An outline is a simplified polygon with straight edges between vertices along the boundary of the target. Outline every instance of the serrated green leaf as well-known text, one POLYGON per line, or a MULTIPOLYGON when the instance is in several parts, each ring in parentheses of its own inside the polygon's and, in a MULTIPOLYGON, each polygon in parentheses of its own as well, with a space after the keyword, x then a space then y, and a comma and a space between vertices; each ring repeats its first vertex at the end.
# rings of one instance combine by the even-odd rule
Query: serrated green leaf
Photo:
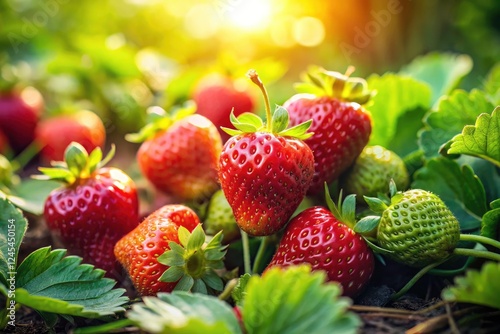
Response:
POLYGON ((232 297, 236 304, 236 305, 241 306, 245 298, 246 294, 246 289, 248 282, 252 276, 250 274, 246 273, 239 278, 238 281, 237 285, 235 287, 232 292, 232 297))
POLYGON ((465 276, 455 278, 455 285, 442 291, 442 298, 449 301, 476 304, 500 309, 500 280, 497 278, 500 277, 500 263, 488 262, 483 265, 480 271, 474 270, 468 270, 465 276))
POLYGON ((479 115, 474 126, 470 125, 465 126, 461 134, 455 136, 451 141, 451 145, 447 152, 450 154, 465 154, 475 156, 489 161, 499 167, 500 167, 500 107, 498 107, 490 114, 484 113, 479 115))
POLYGON ((474 123, 477 117, 482 113, 490 113, 494 107, 488 100, 484 92, 477 90, 473 90, 469 93, 462 90, 456 90, 449 96, 443 97, 438 103, 436 108, 429 111, 424 118, 425 127, 419 134, 419 146, 424 152, 427 158, 438 156, 440 147, 462 131, 464 126, 474 123))
MULTIPOLYGON (((7 280, 11 277, 10 273, 16 272, 19 250, 20 245, 26 232, 28 224, 21 211, 16 208, 9 200, 0 197, 0 285, 3 284, 7 287, 7 280)), ((17 278, 16 279, 16 283, 18 283, 17 278)))
POLYGON ((320 333, 356 333, 360 324, 359 317, 347 310, 350 303, 349 299, 340 297, 340 287, 336 284, 324 284, 325 276, 323 272, 310 272, 309 266, 292 266, 285 269, 275 268, 268 269, 263 277, 254 276, 250 278, 246 290, 246 295, 241 310, 245 328, 249 334, 255 334, 280 333, 285 334, 320 333))
POLYGON ((193 294, 180 291, 175 291, 170 294, 159 293, 158 298, 152 297, 144 297, 144 303, 138 303, 133 305, 131 311, 127 312, 127 317, 143 330, 152 333, 189 334, 242 334, 237 318, 229 305, 215 297, 194 293, 193 294))
POLYGON ((369 145, 380 145, 389 148, 392 141, 396 134, 396 130, 399 118, 406 113, 411 112, 415 112, 422 108, 426 109, 430 107, 431 103, 431 88, 425 83, 404 75, 399 75, 392 73, 387 73, 382 76, 374 75, 370 76, 367 81, 370 88, 377 92, 371 99, 372 103, 365 107, 372 114, 372 130, 369 145))
POLYGON ((272 116, 272 125, 273 132, 279 133, 287 128, 289 121, 289 116, 288 112, 284 107, 280 106, 276 106, 276 108, 272 116))
POLYGON ((183 277, 184 273, 184 271, 183 267, 175 266, 173 266, 169 268, 160 276, 159 281, 164 282, 176 282, 183 277))
POLYGON ((303 140, 310 138, 314 133, 306 131, 311 127, 312 123, 312 120, 310 120, 292 127, 278 133, 281 136, 288 136, 297 138, 303 140))
POLYGON ((186 246, 186 249, 188 252, 196 250, 201 248, 203 245, 205 241, 206 237, 202 227, 200 223, 194 230, 193 230, 189 238, 188 242, 186 246))
POLYGON ((376 229, 382 217, 378 216, 366 216, 359 220, 354 227, 354 231, 357 233, 362 234, 370 232, 376 229))
POLYGON ((497 240, 499 236, 500 216, 500 199, 498 199, 490 204, 491 209, 483 215, 481 225, 481 235, 487 237, 497 240))
POLYGON ((500 62, 494 65, 489 72, 485 82, 482 89, 486 92, 489 99, 493 104, 498 105, 500 104, 500 62))
POLYGON ((125 309, 121 306, 127 302, 128 298, 124 296, 125 289, 113 289, 116 282, 108 278, 102 278, 105 272, 90 265, 81 265, 81 258, 74 256, 65 256, 66 250, 57 250, 51 251, 48 246, 37 250, 30 254, 17 269, 16 284, 16 302, 39 311, 91 318, 114 314, 125 309))
POLYGON ((481 217, 487 212, 487 206, 486 197, 483 185, 471 168, 467 165, 460 167, 456 161, 441 157, 437 157, 429 160, 424 167, 418 170, 414 175, 414 180, 412 184, 412 188, 430 191, 438 195, 453 213, 460 223, 462 231, 471 231, 479 228, 481 223, 481 217))
POLYGON ((467 74, 471 71, 473 63, 471 57, 467 55, 461 54, 441 53, 433 52, 426 55, 416 58, 409 64, 401 69, 400 73, 411 77, 426 83, 432 88, 432 105, 442 96, 447 94, 452 91, 467 74))
POLYGON ((44 205, 46 199, 52 190, 57 189, 61 185, 58 181, 48 180, 24 179, 18 184, 11 189, 13 194, 8 196, 12 203, 22 210, 36 215, 40 215, 43 213, 44 205))

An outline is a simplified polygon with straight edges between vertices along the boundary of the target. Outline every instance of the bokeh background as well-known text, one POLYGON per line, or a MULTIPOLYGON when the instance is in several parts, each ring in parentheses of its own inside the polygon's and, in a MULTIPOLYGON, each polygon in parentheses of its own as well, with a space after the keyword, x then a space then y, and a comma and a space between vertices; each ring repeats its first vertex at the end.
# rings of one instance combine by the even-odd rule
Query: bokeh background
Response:
POLYGON ((308 66, 314 64, 342 72, 350 65, 356 66, 356 76, 366 76, 372 73, 397 72, 416 57, 436 50, 470 55, 474 65, 471 73, 461 84, 465 87, 476 87, 500 56, 500 2, 495 0, 468 1, 464 0, 422 1, 400 0, 356 0, 348 1, 326 0, 295 1, 289 0, 134 0, 71 1, 67 0, 1 0, 0 5, 0 61, 8 66, 1 71, 4 79, 14 74, 40 89, 46 100, 46 114, 56 113, 65 106, 77 103, 83 104, 101 115, 109 133, 118 135, 137 130, 144 121, 144 111, 147 106, 157 104, 168 107, 189 99, 193 85, 205 73, 219 71, 245 82, 244 73, 251 67, 256 68, 267 85, 274 103, 281 103, 293 93, 292 84, 308 66))

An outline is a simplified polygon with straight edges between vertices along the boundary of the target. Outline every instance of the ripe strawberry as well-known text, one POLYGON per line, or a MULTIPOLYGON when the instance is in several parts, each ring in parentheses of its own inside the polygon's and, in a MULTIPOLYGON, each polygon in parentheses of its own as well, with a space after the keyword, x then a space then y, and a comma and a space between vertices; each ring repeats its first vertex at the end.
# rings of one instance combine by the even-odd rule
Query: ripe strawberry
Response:
POLYGON ((44 175, 33 176, 39 179, 52 179, 64 182, 63 186, 52 191, 45 202, 44 211, 44 216, 47 226, 71 253, 82 256, 84 261, 107 271, 107 276, 113 276, 116 260, 113 253, 113 246, 119 239, 138 225, 138 200, 136 188, 132 180, 123 172, 115 167, 104 167, 114 153, 113 149, 105 159, 101 162, 102 152, 98 147, 88 155, 84 148, 78 143, 71 143, 65 153, 65 162, 55 162, 55 168, 39 168, 44 175))
POLYGON ((212 197, 209 202, 204 223, 204 228, 208 235, 214 235, 222 230, 224 237, 222 242, 227 243, 238 238, 240 235, 240 231, 234 216, 230 205, 223 193, 222 190, 218 190, 212 197))
POLYGON ((378 223, 377 236, 377 244, 388 251, 386 255, 396 261, 414 267, 423 267, 447 258, 455 249, 460 237, 460 226, 458 221, 442 200, 436 195, 425 190, 413 189, 403 192, 396 192, 395 184, 391 182, 391 202, 389 206, 378 198, 366 197, 365 198, 371 209, 376 212, 381 213, 381 217, 376 217, 373 221, 375 227, 378 223))
POLYGON ((0 129, 7 138, 10 146, 15 153, 18 153, 25 149, 33 140, 35 136, 35 129, 44 106, 43 98, 39 91, 32 87, 26 87, 20 91, 14 90, 10 90, 6 92, 0 92, 0 129))
POLYGON ((219 131, 224 143, 229 139, 229 135, 222 130, 221 127, 231 127, 230 116, 231 110, 237 116, 245 112, 253 112, 255 105, 252 96, 245 87, 238 87, 233 80, 228 77, 214 74, 206 76, 199 81, 196 85, 192 95, 193 99, 197 105, 197 113, 206 117, 211 120, 219 131))
POLYGON ((374 258, 373 253, 364 238, 352 230, 350 226, 353 226, 355 218, 355 195, 349 195, 345 200, 341 208, 333 204, 331 198, 327 194, 327 202, 330 210, 320 206, 311 207, 303 211, 289 222, 276 252, 267 268, 278 266, 283 267, 305 263, 310 264, 312 270, 324 270, 327 274, 328 280, 337 282, 342 285, 344 295, 353 297, 360 293, 370 280, 374 270, 374 258))
POLYGON ((273 234, 282 228, 287 222, 304 197, 312 179, 314 168, 313 155, 309 147, 301 140, 311 135, 306 132, 310 125, 311 121, 306 122, 293 128, 287 129, 288 121, 288 114, 284 108, 278 106, 271 120, 271 113, 267 93, 256 72, 251 70, 248 74, 251 80, 259 86, 263 92, 265 98, 268 123, 264 124, 256 114, 244 113, 237 118, 232 115, 231 120, 237 130, 223 128, 232 136, 226 143, 220 156, 219 177, 222 189, 232 209, 239 227, 248 234, 255 236, 261 236, 273 234))
POLYGON ((190 115, 195 112, 194 108, 180 110, 174 117, 167 117, 165 111, 159 107, 153 107, 148 111, 152 122, 145 126, 139 134, 126 136, 127 140, 137 142, 144 141, 137 152, 137 159, 141 170, 144 175, 156 188, 181 200, 191 200, 208 197, 218 189, 216 168, 222 147, 221 138, 213 123, 203 116, 199 115, 190 115))
POLYGON ((165 205, 148 216, 142 223, 116 243, 114 250, 116 257, 129 274, 136 289, 142 296, 153 295, 159 292, 170 292, 176 289, 207 293, 207 286, 215 290, 222 290, 223 286, 222 282, 213 269, 220 269, 223 265, 222 260, 225 254, 225 248, 220 245, 222 237, 220 233, 214 237, 210 243, 205 243, 205 235, 201 227, 199 218, 192 209, 183 205, 165 205))
POLYGON ((88 153, 97 148, 103 148, 106 140, 106 131, 103 123, 99 116, 93 112, 85 110, 81 110, 72 114, 55 116, 41 121, 36 130, 36 139, 41 148, 41 157, 46 162, 63 160, 66 147, 72 142, 76 142, 83 146, 88 153))
POLYGON ((336 180, 356 159, 368 142, 371 132, 371 117, 361 105, 369 101, 371 94, 367 89, 365 80, 357 78, 351 78, 336 72, 327 71, 318 69, 309 73, 309 82, 296 87, 304 93, 296 94, 283 104, 289 112, 291 126, 296 125, 310 119, 314 119, 310 131, 315 134, 304 142, 313 150, 315 163, 315 172, 309 193, 316 193, 321 190, 324 182, 330 183, 336 180))
POLYGON ((380 193, 385 194, 389 194, 389 182, 392 178, 399 189, 406 189, 410 183, 408 171, 404 162, 396 153, 377 145, 377 146, 366 146, 349 170, 340 177, 340 186, 347 194, 356 194, 357 201, 363 201, 363 196, 370 196, 375 197, 380 193))

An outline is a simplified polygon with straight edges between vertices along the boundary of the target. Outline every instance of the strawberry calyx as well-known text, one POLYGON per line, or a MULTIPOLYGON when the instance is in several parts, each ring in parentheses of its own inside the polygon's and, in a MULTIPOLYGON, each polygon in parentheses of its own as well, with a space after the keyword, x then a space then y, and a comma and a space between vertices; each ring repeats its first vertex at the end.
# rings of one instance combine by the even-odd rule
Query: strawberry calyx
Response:
POLYGON ((182 226, 179 227, 178 234, 180 244, 172 241, 169 244, 170 249, 158 257, 158 262, 170 267, 162 274, 159 280, 163 282, 178 282, 174 290, 189 291, 208 294, 209 288, 218 291, 222 291, 224 287, 223 281, 215 271, 224 268, 223 259, 226 253, 227 245, 221 245, 223 236, 221 232, 217 233, 212 239, 207 242, 206 236, 200 224, 190 233, 187 229, 182 226))
POLYGON ((365 79, 357 77, 350 77, 355 67, 350 66, 344 75, 338 72, 326 70, 320 67, 314 66, 308 70, 303 79, 304 82, 298 83, 294 86, 297 91, 301 93, 308 93, 320 96, 329 96, 344 101, 351 102, 355 102, 359 104, 367 104, 373 95, 373 91, 369 90, 365 79))
POLYGON ((141 143, 153 137, 158 133, 166 130, 176 122, 196 112, 196 103, 189 101, 182 106, 174 109, 168 114, 166 110, 159 106, 152 106, 147 109, 147 116, 146 125, 136 133, 127 134, 125 138, 127 141, 135 143, 141 143))
POLYGON ((251 69, 247 73, 248 78, 259 87, 264 97, 266 116, 266 123, 258 116, 256 114, 247 112, 235 117, 233 110, 230 115, 230 119, 235 129, 221 127, 223 131, 233 136, 245 133, 266 132, 281 136, 292 137, 304 140, 311 137, 314 133, 308 131, 312 124, 312 119, 292 127, 288 128, 290 118, 287 110, 282 106, 276 105, 274 112, 271 112, 268 93, 264 85, 255 70, 251 69))
POLYGON ((83 146, 76 142, 71 142, 65 150, 64 161, 52 161, 51 163, 52 167, 38 167, 39 171, 43 173, 42 175, 33 175, 32 178, 42 180, 54 180, 63 182, 71 185, 81 179, 87 179, 91 177, 95 171, 105 166, 113 157, 115 153, 115 147, 113 144, 110 150, 103 160, 102 150, 98 147, 96 148, 89 154, 83 146))
POLYGON ((356 223, 355 213, 356 205, 356 201, 355 199, 356 195, 352 194, 348 195, 344 200, 343 195, 342 189, 339 194, 338 202, 336 203, 332 200, 327 183, 325 181, 325 198, 328 208, 337 219, 352 229, 356 223))

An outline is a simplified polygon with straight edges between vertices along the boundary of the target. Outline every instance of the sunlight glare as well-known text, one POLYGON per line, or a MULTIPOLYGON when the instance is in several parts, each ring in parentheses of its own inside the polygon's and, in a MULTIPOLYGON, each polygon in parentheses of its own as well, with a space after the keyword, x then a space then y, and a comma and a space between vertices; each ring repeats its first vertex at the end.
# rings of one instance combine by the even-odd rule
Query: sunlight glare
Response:
POLYGON ((248 30, 253 30, 264 29, 270 21, 271 15, 271 5, 269 0, 239 0, 227 10, 227 16, 232 25, 248 30))

